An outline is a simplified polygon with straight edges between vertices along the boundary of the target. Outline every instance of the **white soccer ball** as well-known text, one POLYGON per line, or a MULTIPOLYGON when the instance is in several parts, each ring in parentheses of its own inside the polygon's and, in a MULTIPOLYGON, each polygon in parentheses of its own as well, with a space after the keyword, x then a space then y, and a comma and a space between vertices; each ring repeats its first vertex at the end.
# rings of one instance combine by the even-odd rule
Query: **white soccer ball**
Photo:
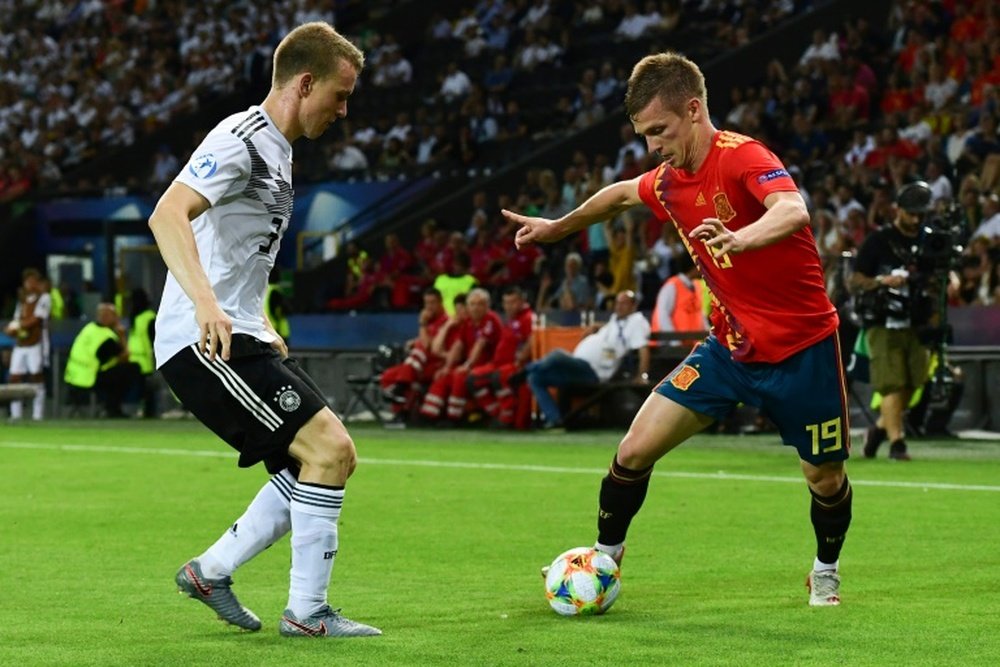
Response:
POLYGON ((552 563, 548 571, 545 582, 545 594, 550 605, 558 614, 568 616, 601 614, 611 607, 619 595, 621 583, 619 567, 611 557, 590 547, 578 547, 560 554, 552 563))

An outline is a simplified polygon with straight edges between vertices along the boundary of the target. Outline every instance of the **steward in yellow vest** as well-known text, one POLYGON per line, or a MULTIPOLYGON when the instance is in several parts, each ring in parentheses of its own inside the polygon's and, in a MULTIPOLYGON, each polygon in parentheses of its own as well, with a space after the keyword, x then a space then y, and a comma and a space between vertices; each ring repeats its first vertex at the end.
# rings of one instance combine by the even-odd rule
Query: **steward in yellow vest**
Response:
POLYGON ((137 365, 142 376, 143 417, 153 418, 158 415, 157 397, 157 387, 151 377, 156 369, 154 356, 155 324, 156 313, 152 308, 147 294, 143 288, 137 288, 130 294, 131 314, 131 325, 128 336, 129 360, 137 365))
POLYGON ((138 365, 128 361, 129 355, 126 345, 124 332, 113 304, 103 303, 98 306, 96 321, 86 324, 76 338, 71 347, 64 375, 65 383, 78 390, 100 390, 104 395, 106 412, 109 417, 124 417, 122 402, 127 392, 136 385, 141 376, 138 365))

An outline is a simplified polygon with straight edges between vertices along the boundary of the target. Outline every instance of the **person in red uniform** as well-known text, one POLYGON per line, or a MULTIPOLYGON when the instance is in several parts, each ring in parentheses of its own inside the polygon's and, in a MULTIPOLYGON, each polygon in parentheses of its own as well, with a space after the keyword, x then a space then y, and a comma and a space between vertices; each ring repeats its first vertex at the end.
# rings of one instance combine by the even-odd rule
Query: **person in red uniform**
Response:
POLYGON ((512 285, 503 291, 502 307, 506 317, 494 355, 490 362, 473 367, 468 378, 468 387, 476 404, 488 415, 504 427, 513 427, 515 419, 515 413, 518 401, 515 389, 510 386, 509 379, 530 357, 533 312, 526 300, 522 288, 512 285))
POLYGON ((490 309, 490 294, 483 288, 474 288, 467 294, 466 303, 469 318, 463 322, 457 342, 449 350, 444 369, 438 373, 427 392, 420 410, 421 416, 428 420, 438 420, 444 412, 451 421, 459 421, 464 415, 468 395, 467 380, 470 370, 493 356, 500 337, 502 322, 499 316, 490 309))
POLYGON ((850 523, 852 492, 844 467, 850 447, 846 395, 837 336, 838 317, 824 290, 824 277, 809 223, 809 214, 792 178, 777 157, 758 141, 733 132, 717 130, 710 120, 704 76, 696 64, 675 52, 645 56, 633 69, 627 87, 626 108, 635 129, 663 163, 639 177, 606 186, 564 217, 552 220, 502 211, 507 218, 521 224, 515 240, 519 246, 557 240, 639 204, 646 204, 659 218, 673 221, 713 295, 712 334, 654 388, 623 438, 600 490, 597 549, 621 560, 628 526, 644 501, 653 465, 671 449, 726 415, 740 402, 756 406, 777 425, 784 444, 796 447, 811 496, 811 517, 818 548, 808 579, 810 605, 824 606, 840 604, 839 554, 850 523))
POLYGON ((448 320, 444 307, 441 292, 435 288, 431 287, 424 290, 423 295, 424 306, 419 315, 419 325, 418 336, 410 342, 408 354, 404 361, 385 369, 381 374, 380 383, 383 393, 388 400, 394 415, 401 419, 409 414, 421 386, 430 383, 436 372, 444 363, 444 357, 433 353, 432 344, 438 333, 448 320))

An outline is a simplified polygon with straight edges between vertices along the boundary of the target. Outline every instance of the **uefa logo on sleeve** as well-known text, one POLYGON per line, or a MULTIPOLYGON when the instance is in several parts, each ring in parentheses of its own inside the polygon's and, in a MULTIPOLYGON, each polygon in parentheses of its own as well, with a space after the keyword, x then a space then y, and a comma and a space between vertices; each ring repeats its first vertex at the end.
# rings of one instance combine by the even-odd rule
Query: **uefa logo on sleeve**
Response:
POLYGON ((214 154, 207 153, 194 157, 189 164, 189 170, 196 178, 203 179, 211 178, 217 170, 218 164, 214 154))

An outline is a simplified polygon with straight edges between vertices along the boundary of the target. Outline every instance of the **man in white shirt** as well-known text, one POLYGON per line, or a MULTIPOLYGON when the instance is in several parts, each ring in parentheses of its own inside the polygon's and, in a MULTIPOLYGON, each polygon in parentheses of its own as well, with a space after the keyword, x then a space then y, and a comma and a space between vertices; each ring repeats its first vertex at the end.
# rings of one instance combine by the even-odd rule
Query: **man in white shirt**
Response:
POLYGON ((280 635, 323 637, 377 635, 381 631, 345 618, 327 604, 327 591, 338 544, 337 524, 344 498, 344 486, 357 464, 355 445, 341 422, 327 405, 323 393, 288 354, 287 346, 263 313, 268 279, 292 212, 292 142, 302 136, 316 140, 337 119, 343 117, 365 59, 361 52, 326 23, 314 22, 294 28, 275 49, 271 89, 263 103, 226 118, 209 133, 155 207, 149 223, 169 271, 156 321, 155 357, 162 374, 183 406, 240 453, 239 465, 244 468, 262 461, 272 475, 245 511, 206 552, 182 565, 175 578, 180 591, 207 605, 225 621, 254 632, 262 627, 258 617, 240 604, 231 590, 232 572, 291 530, 292 554, 288 605, 279 623, 280 635))
POLYGON ((982 237, 988 239, 992 242, 1000 241, 1000 197, 995 193, 990 193, 981 197, 981 202, 983 213, 983 221, 973 234, 971 238, 977 238, 982 237))
POLYGON ((550 387, 561 387, 576 384, 606 382, 614 376, 626 355, 633 351, 638 351, 638 368, 636 378, 637 383, 647 383, 650 355, 649 347, 650 325, 642 313, 638 312, 636 295, 630 291, 622 291, 616 295, 614 313, 607 323, 580 341, 571 355, 560 349, 554 350, 542 358, 527 365, 523 372, 523 380, 527 382, 541 410, 546 428, 558 427, 562 422, 562 416, 557 403, 548 391, 550 387))

